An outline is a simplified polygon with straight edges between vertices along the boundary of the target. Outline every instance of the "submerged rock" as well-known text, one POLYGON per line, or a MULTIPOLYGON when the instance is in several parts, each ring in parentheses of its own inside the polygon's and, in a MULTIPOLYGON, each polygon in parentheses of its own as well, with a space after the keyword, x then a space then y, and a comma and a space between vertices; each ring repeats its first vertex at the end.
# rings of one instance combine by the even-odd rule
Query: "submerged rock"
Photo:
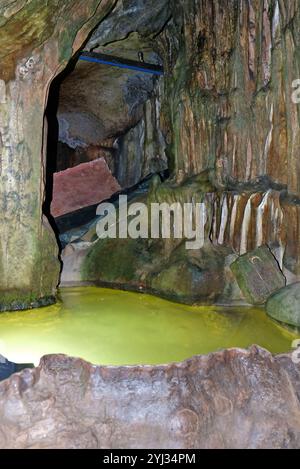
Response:
POLYGON ((240 257, 231 265, 231 269, 235 276, 241 290, 250 304, 259 305, 264 304, 273 293, 285 286, 286 280, 280 269, 276 260, 267 246, 263 246, 255 250, 240 257))
POLYGON ((291 355, 275 356, 260 348, 253 347, 248 351, 239 349, 225 350, 206 356, 195 357, 182 363, 161 366, 107 367, 93 366, 85 361, 60 355, 43 357, 38 368, 23 371, 0 384, 0 448, 106 448, 150 448, 179 449, 276 448, 295 449, 300 447, 300 367, 293 362, 291 355))
POLYGON ((295 283, 297 284, 290 285, 282 289, 276 293, 268 300, 267 305, 267 311, 270 316, 274 319, 286 324, 300 328, 300 283, 295 283))

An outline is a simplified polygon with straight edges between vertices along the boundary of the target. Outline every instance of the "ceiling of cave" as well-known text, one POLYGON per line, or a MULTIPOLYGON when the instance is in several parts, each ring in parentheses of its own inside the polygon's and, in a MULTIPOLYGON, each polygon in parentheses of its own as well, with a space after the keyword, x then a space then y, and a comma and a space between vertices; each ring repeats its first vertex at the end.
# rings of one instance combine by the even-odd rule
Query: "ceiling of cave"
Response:
MULTIPOLYGON (((72 73, 61 84, 58 113, 59 129, 59 140, 72 148, 83 147, 87 145, 96 145, 106 139, 123 134, 136 125, 142 119, 143 105, 149 98, 154 88, 154 81, 152 76, 131 71, 125 71, 114 67, 78 61, 72 73)), ((160 63, 160 59, 154 47, 153 37, 159 33, 170 17, 169 0, 135 0, 123 1, 119 0, 115 7, 105 20, 101 22, 91 36, 84 49, 134 60, 138 60, 138 53, 143 52, 144 60, 151 63, 160 63)))
POLYGON ((167 22, 171 15, 170 0, 118 0, 116 6, 107 18, 103 20, 93 33, 86 47, 89 50, 101 45, 105 45, 126 38, 131 32, 136 31, 143 37, 152 37, 159 33, 167 22))
MULTIPOLYGON (((108 138, 122 134, 137 124, 142 117, 143 105, 152 94, 154 86, 154 81, 151 75, 144 74, 109 66, 78 61, 74 70, 61 84, 58 117, 60 128, 60 141, 73 148, 90 144, 95 145, 108 138)), ((146 61, 156 63, 158 58, 149 41, 140 37, 137 33, 132 33, 124 40, 116 42, 105 47, 98 47, 95 51, 117 56, 137 60, 138 51, 142 51, 146 61)))

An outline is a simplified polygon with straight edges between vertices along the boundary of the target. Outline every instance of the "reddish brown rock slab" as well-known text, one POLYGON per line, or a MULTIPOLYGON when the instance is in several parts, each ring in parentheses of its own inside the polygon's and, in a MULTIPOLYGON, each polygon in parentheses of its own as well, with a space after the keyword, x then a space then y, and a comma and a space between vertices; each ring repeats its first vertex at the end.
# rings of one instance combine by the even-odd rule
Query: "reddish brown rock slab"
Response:
POLYGON ((100 158, 54 174, 53 191, 53 199, 51 205, 51 213, 54 218, 73 212, 82 208, 96 204, 111 197, 115 193, 121 190, 117 181, 112 175, 104 159, 100 158))
POLYGON ((162 448, 300 448, 300 366, 293 362, 291 355, 273 356, 264 350, 254 346, 248 350, 233 349, 196 357, 181 363, 162 366, 112 367, 94 366, 82 360, 60 355, 42 357, 39 368, 23 371, 0 384, 0 448, 162 448))

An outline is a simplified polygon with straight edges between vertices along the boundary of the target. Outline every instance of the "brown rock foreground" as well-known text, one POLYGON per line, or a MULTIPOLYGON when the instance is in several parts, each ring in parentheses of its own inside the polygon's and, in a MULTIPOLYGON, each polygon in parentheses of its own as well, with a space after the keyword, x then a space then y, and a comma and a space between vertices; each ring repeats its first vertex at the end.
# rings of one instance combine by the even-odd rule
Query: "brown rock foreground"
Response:
POLYGON ((127 367, 98 367, 81 360, 60 355, 43 357, 38 368, 23 371, 0 384, 0 448, 165 448, 300 448, 300 366, 293 363, 290 355, 274 356, 262 349, 254 346, 248 350, 233 349, 196 357, 182 363, 163 366, 127 367))

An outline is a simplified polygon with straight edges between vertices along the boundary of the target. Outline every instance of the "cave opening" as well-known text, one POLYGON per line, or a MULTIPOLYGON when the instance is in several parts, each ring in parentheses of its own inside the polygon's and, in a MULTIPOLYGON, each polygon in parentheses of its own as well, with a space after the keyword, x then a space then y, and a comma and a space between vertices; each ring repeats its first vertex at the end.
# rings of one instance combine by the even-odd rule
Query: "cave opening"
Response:
POLYGON ((97 206, 105 200, 115 201, 119 193, 132 194, 141 187, 146 192, 152 176, 158 173, 163 181, 169 176, 166 152, 166 141, 160 126, 160 111, 163 88, 162 60, 149 40, 141 38, 138 33, 130 33, 127 38, 102 47, 93 47, 91 53, 84 51, 78 52, 65 69, 53 81, 50 88, 45 114, 48 129, 45 197, 43 209, 56 235, 61 252, 75 234, 88 229, 95 219, 97 206), (99 56, 99 51, 108 61, 117 57, 118 66, 85 59, 87 54, 99 56), (155 70, 162 70, 158 74, 155 70))

